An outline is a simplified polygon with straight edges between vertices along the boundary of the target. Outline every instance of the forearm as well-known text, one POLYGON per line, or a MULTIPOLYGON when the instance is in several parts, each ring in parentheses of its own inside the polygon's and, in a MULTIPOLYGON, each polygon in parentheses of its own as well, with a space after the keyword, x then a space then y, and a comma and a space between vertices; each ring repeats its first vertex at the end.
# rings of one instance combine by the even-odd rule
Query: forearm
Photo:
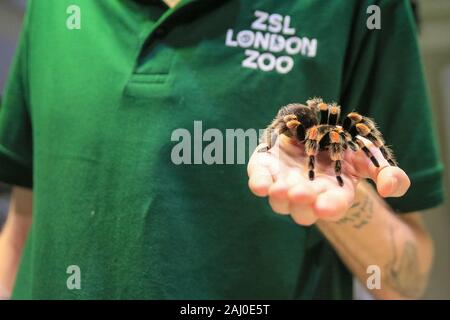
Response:
POLYGON ((0 236, 0 297, 4 296, 6 293, 10 293, 13 287, 22 251, 26 238, 27 230, 23 230, 23 232, 17 233, 17 229, 13 226, 28 224, 28 221, 20 221, 18 220, 28 219, 28 217, 12 216, 8 218, 8 219, 0 236))
POLYGON ((12 194, 10 208, 6 222, 0 234, 0 298, 5 298, 11 293, 15 280, 23 248, 25 244, 32 219, 31 210, 32 205, 31 200, 31 191, 20 188, 14 188, 12 194))
POLYGON ((335 248, 343 261, 360 281, 365 284, 368 277, 367 267, 374 264, 381 269, 381 288, 370 291, 376 298, 385 299, 394 299, 417 298, 421 296, 426 286, 428 273, 431 265, 432 257, 432 247, 431 240, 418 228, 394 214, 388 206, 378 195, 368 183, 364 182, 359 185, 355 203, 343 219, 336 222, 319 221, 317 225, 322 232, 335 248))

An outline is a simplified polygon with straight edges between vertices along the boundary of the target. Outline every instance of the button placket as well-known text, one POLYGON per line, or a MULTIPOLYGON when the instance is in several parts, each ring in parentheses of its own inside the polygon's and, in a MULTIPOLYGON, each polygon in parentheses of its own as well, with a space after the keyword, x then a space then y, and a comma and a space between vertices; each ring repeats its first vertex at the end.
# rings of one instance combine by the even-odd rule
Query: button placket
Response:
POLYGON ((178 6, 169 9, 160 16, 156 23, 147 24, 147 26, 141 35, 140 40, 141 43, 139 49, 131 76, 125 87, 125 94, 134 96, 151 95, 151 87, 155 86, 159 88, 166 83, 169 76, 174 54, 174 49, 166 44, 165 39, 170 33, 172 17, 175 12, 178 12, 191 2, 188 0, 182 0, 178 6))

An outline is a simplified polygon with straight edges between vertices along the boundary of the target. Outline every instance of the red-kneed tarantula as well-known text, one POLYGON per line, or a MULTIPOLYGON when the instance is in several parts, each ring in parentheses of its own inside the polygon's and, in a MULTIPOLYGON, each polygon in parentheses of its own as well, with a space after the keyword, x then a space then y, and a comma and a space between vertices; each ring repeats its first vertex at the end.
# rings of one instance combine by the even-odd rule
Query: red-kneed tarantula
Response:
POLYGON ((355 112, 348 113, 341 124, 339 120, 340 114, 340 106, 335 103, 331 104, 324 103, 321 98, 314 98, 307 101, 307 105, 299 104, 290 104, 281 108, 275 118, 265 131, 261 141, 268 145, 257 152, 267 152, 275 143, 278 135, 283 134, 304 144, 306 154, 308 157, 309 179, 314 180, 315 174, 314 170, 316 158, 319 151, 327 150, 333 163, 337 181, 341 187, 344 183, 341 174, 341 162, 344 157, 344 152, 348 147, 354 151, 362 150, 375 166, 379 167, 378 161, 358 136, 361 136, 369 140, 379 149, 390 165, 397 166, 392 151, 385 144, 384 140, 374 121, 355 112))

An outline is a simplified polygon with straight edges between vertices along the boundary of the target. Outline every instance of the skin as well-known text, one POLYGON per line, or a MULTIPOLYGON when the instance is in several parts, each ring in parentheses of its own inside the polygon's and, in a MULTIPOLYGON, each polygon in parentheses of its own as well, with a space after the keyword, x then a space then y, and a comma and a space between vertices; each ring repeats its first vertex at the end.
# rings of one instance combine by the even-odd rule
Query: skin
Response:
POLYGON ((0 234, 0 298, 8 298, 12 290, 15 280, 20 258, 32 221, 32 192, 28 189, 18 187, 14 187, 12 192, 10 206, 7 220, 0 234))
MULTIPOLYGON (((380 168, 375 167, 362 151, 354 152, 349 150, 345 151, 342 169, 343 187, 339 186, 335 177, 333 167, 326 152, 320 152, 316 167, 316 177, 313 182, 308 179, 307 159, 302 145, 282 135, 272 149, 267 153, 255 152, 248 163, 249 189, 258 197, 268 197, 268 201, 275 213, 290 216, 298 225, 307 226, 315 224, 329 241, 352 273, 365 285, 369 276, 367 269, 371 264, 379 266, 381 273, 381 288, 370 290, 374 297, 380 299, 417 299, 423 294, 432 262, 433 245, 419 212, 397 215, 382 198, 391 197, 400 197, 405 194, 410 185, 410 180, 402 168, 390 166, 380 153, 368 140, 362 139, 380 163, 380 168), (365 181, 370 178, 376 185, 376 190, 365 181)), ((262 143, 257 149, 265 147, 262 143)))
POLYGON ((172 8, 176 6, 180 1, 181 0, 164 0, 165 4, 169 7, 172 8))

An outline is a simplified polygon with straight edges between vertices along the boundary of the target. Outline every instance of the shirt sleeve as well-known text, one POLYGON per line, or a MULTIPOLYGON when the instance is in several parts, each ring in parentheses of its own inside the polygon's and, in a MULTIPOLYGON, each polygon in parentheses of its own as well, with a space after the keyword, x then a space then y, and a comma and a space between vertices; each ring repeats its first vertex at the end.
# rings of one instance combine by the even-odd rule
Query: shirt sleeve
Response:
POLYGON ((409 212, 422 210, 439 205, 443 200, 443 168, 440 158, 435 131, 436 127, 429 101, 418 44, 416 28, 412 11, 409 2, 404 0, 362 1, 353 21, 352 36, 348 46, 340 100, 342 105, 371 117, 376 121, 385 138, 387 144, 391 146, 400 166, 407 173, 411 180, 411 186, 407 194, 400 198, 386 198, 387 201, 396 212, 409 212), (367 18, 371 15, 366 12, 368 5, 377 4, 381 14, 381 29, 369 29, 366 24, 367 18))
POLYGON ((25 17, 16 53, 10 70, 0 108, 0 181, 10 184, 15 185, 32 188, 32 146, 31 123, 28 98, 27 69, 27 39, 28 13, 25 17))

